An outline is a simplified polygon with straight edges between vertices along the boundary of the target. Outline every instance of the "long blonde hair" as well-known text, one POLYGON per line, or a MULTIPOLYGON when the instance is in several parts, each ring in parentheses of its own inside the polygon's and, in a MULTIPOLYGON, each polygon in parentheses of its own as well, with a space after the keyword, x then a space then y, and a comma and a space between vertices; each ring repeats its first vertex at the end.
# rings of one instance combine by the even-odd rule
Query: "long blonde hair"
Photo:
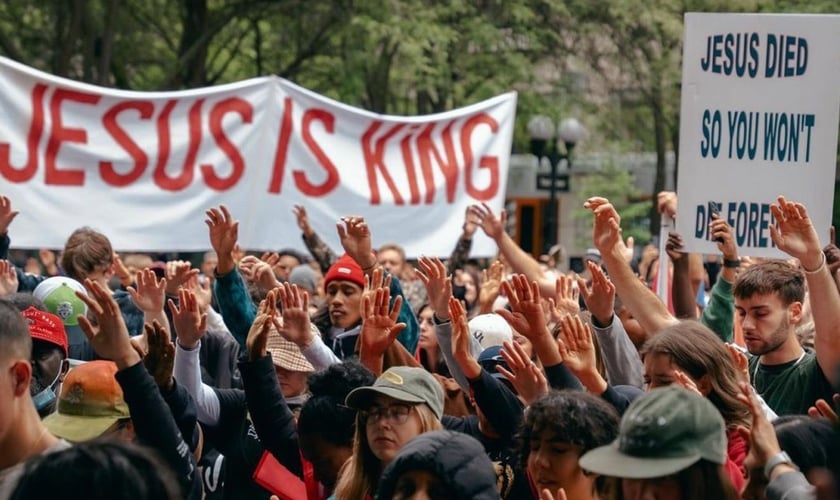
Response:
MULTIPOLYGON (((337 500, 357 500, 364 499, 366 495, 374 496, 384 464, 373 454, 367 441, 366 422, 360 411, 356 418, 356 428, 352 454, 340 471, 334 494, 337 500)), ((414 406, 420 418, 421 424, 421 433, 443 429, 440 421, 426 404, 419 404, 414 406)))

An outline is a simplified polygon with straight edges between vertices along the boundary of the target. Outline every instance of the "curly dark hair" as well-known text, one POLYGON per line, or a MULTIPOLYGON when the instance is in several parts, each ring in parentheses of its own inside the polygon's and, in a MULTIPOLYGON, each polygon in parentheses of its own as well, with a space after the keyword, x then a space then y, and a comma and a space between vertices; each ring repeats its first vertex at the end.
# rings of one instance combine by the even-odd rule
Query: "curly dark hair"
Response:
POLYGON ((355 430, 356 411, 344 406, 344 401, 348 393, 357 387, 370 386, 377 380, 371 371, 355 360, 346 360, 341 363, 334 364, 322 371, 310 375, 308 381, 311 396, 301 408, 298 423, 298 432, 302 434, 316 434, 326 441, 339 446, 351 446, 355 430))
POLYGON ((620 417, 613 407, 600 398, 585 392, 572 390, 553 391, 537 400, 528 407, 518 436, 520 464, 526 464, 530 453, 531 440, 548 431, 554 434, 554 440, 575 445, 580 448, 582 454, 597 447, 609 444, 617 437, 620 417))
POLYGON ((185 496, 174 475, 154 450, 133 444, 99 439, 77 444, 65 450, 38 456, 28 463, 11 499, 19 500, 33 498, 58 498, 70 493, 73 497, 84 491, 81 496, 93 500, 118 498, 131 500, 136 499, 176 500, 185 496))

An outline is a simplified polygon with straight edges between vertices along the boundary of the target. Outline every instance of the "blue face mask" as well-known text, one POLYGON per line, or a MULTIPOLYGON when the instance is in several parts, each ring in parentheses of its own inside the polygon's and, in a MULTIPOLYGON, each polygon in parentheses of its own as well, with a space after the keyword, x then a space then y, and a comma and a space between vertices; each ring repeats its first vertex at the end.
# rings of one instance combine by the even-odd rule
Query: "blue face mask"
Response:
POLYGON ((66 361, 64 360, 61 367, 50 385, 37 394, 32 396, 33 402, 36 408, 39 412, 46 408, 55 401, 57 397, 55 391, 56 387, 63 372, 66 361))

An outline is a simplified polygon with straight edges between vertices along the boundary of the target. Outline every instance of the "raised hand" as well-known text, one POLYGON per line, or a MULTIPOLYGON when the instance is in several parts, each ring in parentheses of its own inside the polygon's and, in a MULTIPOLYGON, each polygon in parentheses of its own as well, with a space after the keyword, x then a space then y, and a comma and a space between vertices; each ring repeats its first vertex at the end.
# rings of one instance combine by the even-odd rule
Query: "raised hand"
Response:
POLYGON ((238 232, 239 222, 233 219, 225 204, 218 208, 211 208, 205 211, 207 218, 205 222, 208 226, 211 245, 218 256, 217 272, 223 276, 233 270, 236 261, 234 253, 238 238, 238 232))
POLYGON ((594 394, 599 395, 607 389, 607 383, 599 373, 597 369, 595 347, 589 326, 582 321, 579 316, 565 316, 561 322, 559 334, 560 340, 558 344, 560 355, 567 368, 576 375, 587 389, 594 394))
POLYGON ((505 341, 501 352, 502 356, 510 370, 506 369, 499 364, 495 369, 509 380, 527 406, 532 404, 535 400, 549 392, 548 382, 542 369, 529 359, 523 347, 518 343, 505 341))
POLYGON ((0 260, 0 296, 10 295, 18 291, 19 284, 15 267, 7 260, 0 260))
MULTIPOLYGON (((45 270, 46 275, 51 276, 55 276, 59 274, 59 270, 57 266, 57 261, 56 252, 49 249, 39 249, 39 259, 45 270)), ((118 254, 114 252, 114 263, 115 275, 116 273, 116 265, 119 260, 118 254)), ((118 276, 123 277, 118 274, 118 276)))
POLYGON ((674 370, 675 382, 678 385, 700 396, 704 396, 697 386, 694 380, 690 377, 682 370, 674 370))
POLYGON ((6 196, 0 196, 0 235, 6 234, 11 223, 17 216, 19 212, 12 209, 11 200, 6 196))
POLYGON ((504 264, 497 260, 492 263, 489 269, 482 270, 482 275, 481 284, 479 290, 480 313, 488 313, 492 311, 492 306, 499 295, 501 290, 501 283, 503 279, 504 271, 504 264))
POLYGON ((815 229, 804 205, 800 203, 789 202, 781 195, 775 204, 771 205, 771 211, 776 221, 775 225, 770 226, 771 236, 773 240, 781 250, 798 259, 805 270, 810 271, 817 270, 825 258, 821 251, 821 245, 815 229))
POLYGON ((382 288, 388 289, 390 295, 390 287, 392 279, 390 273, 386 276, 383 267, 376 267, 370 275, 366 277, 366 284, 362 293, 362 301, 366 297, 370 297, 370 300, 374 300, 377 291, 382 288))
POLYGON ((469 379, 475 379, 479 377, 481 373, 481 367, 472 354, 470 346, 470 338, 471 334, 469 328, 466 311, 461 301, 451 296, 449 302, 449 313, 451 320, 452 342, 451 348, 453 357, 463 373, 469 379))
POLYGON ((447 273, 446 267, 440 259, 422 256, 418 261, 418 265, 420 269, 416 271, 417 275, 426 287, 427 295, 430 305, 438 318, 444 321, 449 319, 449 300, 452 296, 452 282, 447 273))
POLYGON ((505 229, 507 218, 506 212, 503 208, 498 218, 485 202, 480 205, 471 205, 468 209, 470 214, 485 233, 486 235, 494 240, 500 239, 505 233, 505 229))
POLYGON ((361 341, 360 357, 381 357, 393 343, 400 332, 406 328, 406 324, 397 322, 402 304, 402 296, 397 296, 392 307, 390 303, 390 291, 388 286, 383 285, 375 288, 369 288, 362 298, 362 324, 360 333, 361 341))
POLYGON ((167 301, 172 315, 172 322, 180 345, 187 349, 193 349, 197 347, 201 339, 206 333, 206 325, 207 315, 202 311, 195 293, 183 288, 179 292, 179 302, 177 306, 171 299, 167 301))
POLYGON ((593 227, 593 243, 603 256, 611 255, 615 250, 619 251, 623 258, 625 246, 622 237, 620 223, 620 217, 612 204, 605 198, 598 197, 588 198, 583 207, 592 210, 595 217, 593 227))
POLYGON ((284 283, 275 290, 280 300, 283 320, 279 332, 283 338, 294 343, 302 350, 309 346, 313 338, 309 310, 309 294, 295 285, 284 283))
POLYGON ((239 269, 245 279, 250 282, 255 283, 264 290, 270 290, 275 288, 280 285, 270 264, 253 256, 245 256, 239 263, 239 269))
POLYGON ((534 343, 539 338, 549 334, 541 301, 538 283, 529 283, 525 275, 513 275, 509 281, 502 282, 502 289, 510 304, 511 311, 501 309, 494 311, 504 318, 511 326, 515 330, 530 340, 534 343))
POLYGON ((672 218, 676 218, 678 202, 677 195, 675 192, 669 191, 663 191, 657 194, 657 208, 659 212, 672 218))
POLYGON ((462 226, 463 232, 463 236, 467 238, 471 238, 477 230, 478 226, 478 220, 471 212, 469 206, 465 211, 465 217, 464 222, 462 226))
POLYGON ((266 298, 259 304, 257 316, 252 324, 246 339, 246 347, 250 361, 255 361, 264 357, 267 355, 267 346, 268 334, 273 324, 279 331, 282 327, 276 308, 276 290, 268 291, 266 298))
POLYGON ((212 287, 209 278, 202 280, 200 280, 198 276, 194 276, 187 281, 183 286, 184 289, 194 294, 198 305, 198 309, 201 313, 205 313, 212 303, 212 287))
POLYGON ((175 260, 167 262, 165 267, 166 285, 166 294, 172 296, 176 295, 180 287, 192 278, 198 276, 200 269, 193 269, 190 262, 186 261, 175 260))
POLYGON ((96 321, 97 327, 84 315, 78 315, 79 324, 94 350, 100 357, 114 361, 120 369, 128 368, 141 361, 140 356, 131 345, 127 328, 119 307, 109 291, 97 282, 86 279, 83 286, 88 290, 88 294, 76 292, 77 296, 88 306, 88 312, 93 315, 96 321))
POLYGON ((342 245, 346 253, 358 263, 363 270, 368 270, 373 268, 377 262, 372 252, 371 236, 370 229, 363 217, 357 216, 347 216, 341 218, 341 222, 337 226, 339 237, 342 245))
POLYGON ((308 215, 304 206, 300 205, 295 205, 293 211, 296 217, 297 224, 304 236, 310 236, 314 232, 311 228, 309 222, 308 215))
POLYGON ((756 466, 760 468, 764 466, 771 457, 779 453, 781 449, 772 423, 767 419, 761 406, 749 383, 740 382, 741 393, 736 396, 742 402, 748 406, 752 415, 752 424, 750 429, 740 425, 736 428, 740 435, 750 443, 749 450, 756 460, 756 466))
POLYGON ((748 359, 745 353, 739 348, 733 344, 725 343, 724 345, 735 367, 741 381, 749 383, 750 379, 748 363, 748 359))
POLYGON ((142 271, 138 271, 135 276, 135 287, 127 287, 127 290, 133 302, 139 309, 145 313, 153 314, 163 311, 165 299, 166 279, 162 278, 159 282, 154 272, 151 269, 147 268, 142 271))
POLYGON ((148 345, 148 351, 143 359, 144 364, 147 370, 152 376, 158 386, 166 390, 171 389, 174 382, 173 377, 175 345, 170 341, 170 335, 162 325, 157 321, 153 321, 152 326, 147 323, 143 326, 148 345))
POLYGON ((840 418, 834 408, 840 407, 840 394, 834 394, 832 398, 834 406, 833 406, 824 399, 818 399, 814 405, 808 409, 808 415, 813 418, 826 418, 836 427, 840 422, 840 418))
POLYGON ((549 298, 549 303, 551 304, 552 320, 556 322, 566 315, 576 315, 580 313, 579 297, 580 295, 580 287, 576 283, 573 277, 561 274, 557 278, 555 284, 555 298, 549 298))
POLYGON ((590 289, 582 278, 578 278, 578 285, 579 289, 587 308, 595 321, 597 326, 605 326, 609 325, 614 311, 614 305, 616 292, 615 287, 605 274, 600 266, 591 261, 587 261, 586 265, 589 270, 592 277, 592 283, 590 289))

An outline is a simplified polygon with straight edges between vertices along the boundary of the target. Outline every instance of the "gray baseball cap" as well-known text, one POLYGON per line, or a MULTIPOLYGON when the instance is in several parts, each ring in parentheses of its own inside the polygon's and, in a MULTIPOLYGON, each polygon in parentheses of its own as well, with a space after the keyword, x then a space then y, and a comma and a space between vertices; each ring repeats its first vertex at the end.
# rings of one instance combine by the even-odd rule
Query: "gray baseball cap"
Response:
POLYGON ((702 459, 721 465, 726 461, 727 441, 724 421, 718 410, 708 399, 680 387, 672 386, 647 392, 632 403, 621 420, 618 438, 612 444, 591 450, 580 458, 579 465, 585 470, 609 476, 634 479, 656 478, 671 475, 687 468, 702 459))
POLYGON ((345 403, 348 407, 358 410, 368 410, 377 395, 384 395, 403 402, 414 403, 425 403, 439 419, 443 416, 444 396, 442 387, 432 374, 422 368, 402 366, 397 366, 390 368, 380 375, 372 386, 357 388, 350 392, 346 398, 345 403))

